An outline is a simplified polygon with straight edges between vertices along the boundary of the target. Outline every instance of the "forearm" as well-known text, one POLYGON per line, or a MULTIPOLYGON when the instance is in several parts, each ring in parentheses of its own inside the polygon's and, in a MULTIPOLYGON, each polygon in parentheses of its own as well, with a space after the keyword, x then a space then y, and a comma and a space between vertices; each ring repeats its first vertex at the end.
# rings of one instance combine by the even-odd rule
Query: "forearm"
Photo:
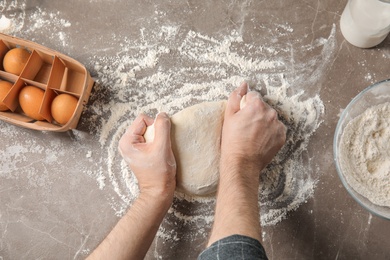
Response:
POLYGON ((259 94, 252 91, 248 92, 248 85, 244 83, 232 92, 226 106, 222 131, 221 144, 220 175, 214 224, 208 245, 210 245, 220 239, 235 234, 248 236, 261 241, 261 234, 258 199, 258 191, 260 171, 268 164, 283 145, 286 138, 286 128, 278 119, 277 112, 264 102, 259 94))
POLYGON ((124 217, 122 217, 115 227, 98 247, 89 257, 89 259, 143 259, 145 256, 152 242, 163 219, 171 204, 172 200, 159 196, 154 196, 147 194, 140 194, 124 217))
POLYGON ((259 172, 259 168, 254 165, 245 165, 245 162, 234 162, 222 159, 221 161, 220 176, 215 217, 212 234, 209 241, 209 245, 224 237, 236 234, 248 236, 257 239, 261 242, 261 233, 259 215, 258 198, 259 172), (255 176, 249 179, 248 176, 255 176))

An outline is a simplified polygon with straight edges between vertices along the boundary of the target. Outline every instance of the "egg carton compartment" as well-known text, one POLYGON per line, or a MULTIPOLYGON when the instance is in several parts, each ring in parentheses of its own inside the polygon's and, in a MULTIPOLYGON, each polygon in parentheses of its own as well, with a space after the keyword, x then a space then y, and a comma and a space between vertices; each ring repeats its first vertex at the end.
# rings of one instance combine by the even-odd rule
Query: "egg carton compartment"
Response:
POLYGON ((32 123, 37 120, 26 115, 26 114, 21 107, 19 101, 19 95, 22 89, 28 86, 33 87, 40 90, 43 94, 42 96, 42 100, 33 100, 35 104, 39 107, 39 114, 46 120, 50 122, 52 120, 48 117, 43 115, 41 111, 41 107, 43 107, 45 102, 45 98, 46 94, 44 88, 36 86, 29 84, 21 79, 18 79, 12 86, 12 87, 8 93, 2 101, 8 108, 8 110, 2 112, 1 116, 6 116, 14 121, 15 120, 20 120, 26 123, 32 123))
POLYGON ((82 93, 82 84, 84 81, 85 76, 84 71, 80 70, 80 67, 76 67, 75 64, 69 63, 68 61, 64 60, 65 68, 63 79, 60 86, 60 90, 63 91, 69 92, 74 94, 79 95, 82 93))
POLYGON ((6 73, 2 74, 0 76, 0 81, 7 81, 12 83, 16 83, 14 82, 19 78, 14 76, 16 75, 14 75, 6 73))
POLYGON ((5 54, 11 49, 3 42, 5 41, 0 40, 0 70, 4 72, 3 61, 5 54))
MULTIPOLYGON (((18 90, 26 86, 26 83, 20 80, 14 82, 8 77, 0 77, 0 83, 8 82, 11 87, 0 92, 2 95, 0 100, 2 107, 2 111, 0 111, 0 118, 6 118, 7 121, 18 122, 30 123, 35 120, 25 115, 23 111, 19 105, 17 99, 19 97, 14 95, 18 95, 18 90), (6 93, 5 95, 2 94, 6 93)), ((0 90, 4 88, 4 85, 0 85, 0 90)))
MULTIPOLYGON (((48 79, 46 84, 32 80, 27 79, 30 78, 34 78, 40 70, 38 65, 41 64, 42 62, 37 55, 33 55, 37 52, 34 51, 31 57, 30 61, 34 61, 28 64, 31 65, 36 65, 38 66, 32 66, 32 69, 27 69, 23 71, 21 75, 16 81, 7 95, 3 100, 3 103, 8 107, 10 111, 19 113, 24 110, 19 108, 20 102, 19 97, 22 89, 28 86, 32 86, 42 90, 44 94, 43 96, 43 100, 36 100, 39 104, 39 115, 43 117, 43 119, 38 121, 46 120, 50 123, 54 122, 51 113, 51 104, 55 97, 58 95, 55 90, 59 90, 60 89, 65 69, 64 65, 60 59, 55 56, 53 66, 50 67, 51 69, 47 77, 48 79)), ((34 120, 30 120, 30 122, 34 122, 36 119, 34 120)), ((70 94, 76 95, 78 94, 71 93, 70 94)), ((14 115, 8 115, 12 117, 14 115)), ((25 122, 28 120, 22 120, 25 122)))
POLYGON ((4 121, 24 127, 38 130, 53 131, 66 131, 70 129, 76 128, 83 109, 87 102, 94 83, 89 73, 82 64, 69 57, 40 45, 32 42, 2 34, 0 34, 0 79, 9 81, 13 83, 12 87, 5 97, 0 97, 0 101, 4 103, 9 109, 9 111, 0 112, 0 119, 4 121), (39 120, 31 118, 24 112, 19 103, 19 96, 22 90, 25 86, 33 86, 44 91, 43 100, 39 100, 39 116, 42 116, 39 120), (14 48, 23 48, 29 51, 30 55, 27 62, 19 76, 4 70, 3 59, 7 52, 14 48), (62 94, 72 101, 72 111, 66 111, 70 116, 69 120, 63 122, 59 122, 53 118, 51 107, 54 99, 62 94))
POLYGON ((4 70, 3 63, 4 58, 8 51, 15 48, 23 48, 27 50, 27 51, 31 53, 27 48, 18 44, 17 43, 4 40, 1 37, 0 40, 0 59, 1 63, 0 68, 2 70, 4 70))
POLYGON ((0 39, 0 75, 3 76, 9 74, 16 78, 20 75, 14 73, 5 71, 4 66, 4 58, 9 51, 13 49, 18 48, 26 50, 29 55, 32 53, 28 50, 28 49, 18 45, 11 42, 4 41, 0 39))
POLYGON ((48 82, 52 68, 53 63, 54 59, 54 56, 50 55, 34 50, 33 50, 28 61, 27 62, 23 70, 20 75, 22 79, 40 83, 45 84, 48 82))

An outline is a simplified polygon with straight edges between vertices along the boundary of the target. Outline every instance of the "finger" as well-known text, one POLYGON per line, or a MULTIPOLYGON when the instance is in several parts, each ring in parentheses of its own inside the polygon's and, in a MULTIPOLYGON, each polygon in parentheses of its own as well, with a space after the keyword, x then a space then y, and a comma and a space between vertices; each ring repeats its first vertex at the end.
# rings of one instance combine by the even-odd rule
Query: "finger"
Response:
POLYGON ((153 124, 153 119, 148 116, 144 114, 140 114, 134 121, 128 130, 132 135, 138 135, 142 136, 145 133, 146 129, 147 126, 153 124))
POLYGON ((246 95, 244 95, 241 100, 240 103, 240 110, 241 110, 245 107, 247 102, 246 99, 246 95))
POLYGON ((252 102, 256 100, 258 100, 264 102, 262 97, 260 93, 256 91, 249 91, 246 95, 246 101, 248 102, 252 102))
POLYGON ((154 124, 155 131, 154 142, 155 144, 164 146, 169 144, 170 146, 171 141, 170 137, 171 123, 169 116, 166 113, 162 112, 157 115, 154 124))
POLYGON ((264 102, 259 92, 253 91, 251 91, 247 93, 245 97, 245 107, 247 107, 247 106, 252 109, 257 110, 263 111, 268 109, 271 108, 266 102, 264 102))
POLYGON ((227 105, 225 114, 226 113, 227 115, 231 115, 235 113, 240 110, 240 103, 242 98, 248 91, 248 84, 245 82, 244 82, 230 94, 227 105))
POLYGON ((145 114, 144 120, 146 124, 148 127, 152 125, 153 125, 153 124, 155 120, 155 119, 146 115, 145 114))
POLYGON ((288 130, 286 126, 280 121, 279 121, 281 125, 282 143, 285 144, 287 137, 287 130, 288 130))
POLYGON ((260 93, 255 91, 249 91, 241 98, 240 105, 240 110, 242 110, 246 105, 248 101, 251 102, 254 100, 256 100, 258 102, 263 100, 260 93), (249 97, 249 98, 247 101, 247 97, 249 97))
POLYGON ((124 135, 122 136, 120 140, 119 145, 120 148, 124 148, 129 145, 131 144, 144 143, 145 141, 143 134, 145 133, 147 126, 147 122, 153 121, 154 120, 144 114, 140 114, 134 121, 126 131, 124 135))

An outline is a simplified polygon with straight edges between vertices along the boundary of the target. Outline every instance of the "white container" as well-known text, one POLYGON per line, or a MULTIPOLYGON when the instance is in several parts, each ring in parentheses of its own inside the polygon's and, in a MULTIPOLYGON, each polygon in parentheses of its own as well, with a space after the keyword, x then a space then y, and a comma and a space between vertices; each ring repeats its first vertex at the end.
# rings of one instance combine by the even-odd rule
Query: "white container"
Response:
POLYGON ((340 25, 341 31, 345 39, 350 43, 361 48, 370 48, 375 46, 382 42, 386 38, 390 31, 390 0, 349 0, 342 14, 340 21, 340 25))

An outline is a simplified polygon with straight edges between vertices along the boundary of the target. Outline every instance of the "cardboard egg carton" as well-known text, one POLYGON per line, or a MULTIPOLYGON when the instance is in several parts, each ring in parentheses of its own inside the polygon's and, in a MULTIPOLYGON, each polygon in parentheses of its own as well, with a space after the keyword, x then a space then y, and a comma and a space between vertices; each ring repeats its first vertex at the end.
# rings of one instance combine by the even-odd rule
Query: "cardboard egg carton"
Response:
POLYGON ((5 80, 13 84, 11 89, 2 101, 10 110, 0 113, 0 119, 7 122, 23 127, 37 130, 61 132, 76 128, 84 106, 87 102, 94 82, 85 67, 77 61, 69 57, 33 42, 6 35, 0 33, 0 80, 5 80), (18 98, 20 90, 27 85, 34 86, 44 90, 44 96, 41 104, 39 113, 46 120, 38 121, 30 118, 24 114, 19 105, 18 98), (56 96, 64 93, 69 94, 77 98, 78 102, 75 110, 69 121, 63 125, 58 124, 51 116, 51 103, 56 96), (5 71, 3 65, 3 61, 4 57, 9 50, 15 48, 24 48, 30 52, 30 56, 20 75, 16 75, 5 71))

